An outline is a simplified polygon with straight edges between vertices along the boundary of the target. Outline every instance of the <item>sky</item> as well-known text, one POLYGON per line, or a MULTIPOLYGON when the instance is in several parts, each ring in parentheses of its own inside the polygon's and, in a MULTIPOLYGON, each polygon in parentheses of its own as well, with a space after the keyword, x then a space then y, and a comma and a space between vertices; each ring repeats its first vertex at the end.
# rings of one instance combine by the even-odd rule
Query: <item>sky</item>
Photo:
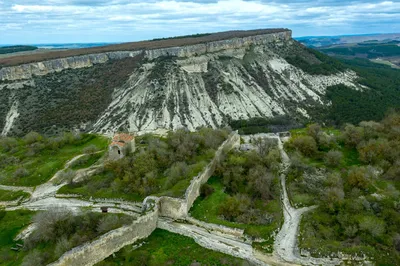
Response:
POLYGON ((143 40, 164 37, 231 30, 238 30, 269 28, 292 28, 294 37, 305 36, 322 36, 379 33, 395 33, 400 32, 400 1, 346 0, 277 0, 273 1, 259 0, 151 0, 144 1, 132 0, 0 0, 0 44, 78 43, 99 42, 123 42, 143 40))

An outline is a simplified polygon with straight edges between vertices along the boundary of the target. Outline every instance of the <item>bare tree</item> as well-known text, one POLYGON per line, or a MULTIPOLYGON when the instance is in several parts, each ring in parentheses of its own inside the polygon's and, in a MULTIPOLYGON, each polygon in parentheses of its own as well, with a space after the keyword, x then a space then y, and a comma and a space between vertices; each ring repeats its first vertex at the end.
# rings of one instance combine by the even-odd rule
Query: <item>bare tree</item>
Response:
POLYGON ((259 137, 259 138, 254 139, 253 143, 256 147, 260 155, 263 156, 267 155, 270 150, 276 145, 275 141, 272 139, 267 138, 263 138, 259 137))

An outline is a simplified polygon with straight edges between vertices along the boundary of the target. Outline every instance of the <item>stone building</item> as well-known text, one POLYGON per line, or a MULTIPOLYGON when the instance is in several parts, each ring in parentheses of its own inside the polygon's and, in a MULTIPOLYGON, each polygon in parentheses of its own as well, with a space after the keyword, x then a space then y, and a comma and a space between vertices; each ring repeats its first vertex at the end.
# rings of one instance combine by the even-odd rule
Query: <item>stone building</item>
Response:
POLYGON ((114 136, 110 145, 109 146, 109 158, 112 160, 117 160, 122 158, 128 154, 130 152, 134 152, 135 150, 135 139, 133 135, 122 133, 121 133, 114 135, 114 136))

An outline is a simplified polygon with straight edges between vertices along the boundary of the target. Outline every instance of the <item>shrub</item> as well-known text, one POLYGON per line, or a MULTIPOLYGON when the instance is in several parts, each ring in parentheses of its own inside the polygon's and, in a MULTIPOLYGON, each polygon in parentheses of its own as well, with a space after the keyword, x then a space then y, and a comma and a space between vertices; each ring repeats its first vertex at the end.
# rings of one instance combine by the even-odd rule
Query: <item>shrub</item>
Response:
POLYGON ((44 261, 42 254, 38 251, 37 250, 33 250, 33 251, 29 253, 29 254, 25 256, 21 265, 22 266, 34 266, 43 265, 43 261, 44 261))
POLYGON ((18 143, 16 139, 8 137, 3 137, 1 138, 0 139, 0 145, 5 152, 7 152, 18 146, 18 143))
POLYGON ((214 193, 214 188, 210 185, 206 183, 202 185, 200 189, 200 193, 201 197, 206 198, 214 193))
POLYGON ((230 197, 222 204, 221 205, 219 209, 219 214, 223 216, 224 218, 225 219, 229 221, 234 221, 235 218, 239 216, 241 212, 240 212, 239 208, 240 206, 240 202, 234 197, 230 197))
POLYGON ((26 144, 31 144, 37 142, 39 142, 43 140, 43 135, 42 137, 39 133, 35 132, 31 132, 26 135, 25 134, 24 140, 26 144))
POLYGON ((88 146, 83 149, 83 153, 88 154, 92 154, 97 152, 98 151, 100 150, 94 145, 90 145, 88 146))
POLYGON ((74 170, 69 169, 61 172, 60 172, 55 180, 53 180, 53 184, 58 185, 64 182, 67 182, 65 183, 69 184, 73 183, 73 180, 76 174, 74 170))
POLYGON ((342 152, 335 150, 330 150, 325 156, 325 161, 326 165, 327 165, 331 167, 335 167, 339 166, 343 157, 343 156, 342 152))
POLYGON ((299 136, 293 140, 293 146, 304 155, 310 157, 314 156, 316 154, 317 150, 317 146, 316 142, 312 137, 308 136, 299 136))
POLYGON ((55 247, 54 253, 54 257, 57 258, 61 257, 64 253, 68 251, 73 247, 71 243, 70 242, 66 237, 63 237, 58 240, 57 239, 57 243, 55 247))
POLYGON ((116 216, 105 216, 100 220, 98 225, 97 227, 97 231, 101 233, 107 232, 111 230, 115 229, 121 226, 119 218, 116 216))
POLYGON ((372 235, 372 236, 377 237, 381 236, 385 231, 385 222, 375 217, 370 216, 366 217, 363 217, 359 223, 360 229, 366 231, 372 235))
POLYGON ((270 150, 274 147, 276 146, 276 144, 275 140, 271 139, 263 138, 257 138, 251 142, 257 147, 257 151, 259 152, 261 156, 263 156, 267 155, 270 150))
POLYGON ((354 125, 348 124, 345 127, 342 135, 344 143, 349 146, 351 147, 355 147, 362 141, 364 136, 363 129, 359 127, 355 127, 354 125))
POLYGON ((318 137, 319 135, 322 131, 321 126, 318 124, 312 124, 307 127, 307 134, 312 137, 313 137, 315 141, 318 141, 318 137))
POLYGON ((348 183, 353 187, 359 188, 362 189, 366 189, 369 183, 367 176, 366 169, 361 167, 357 167, 350 170, 348 174, 348 183))
POLYGON ((29 175, 29 172, 23 167, 19 167, 14 173, 14 175, 13 173, 14 178, 21 178, 25 177, 29 175))
POLYGON ((187 177, 189 170, 189 168, 185 162, 178 162, 174 164, 173 164, 170 169, 167 170, 167 178, 166 187, 171 187, 177 183, 178 181, 187 177))

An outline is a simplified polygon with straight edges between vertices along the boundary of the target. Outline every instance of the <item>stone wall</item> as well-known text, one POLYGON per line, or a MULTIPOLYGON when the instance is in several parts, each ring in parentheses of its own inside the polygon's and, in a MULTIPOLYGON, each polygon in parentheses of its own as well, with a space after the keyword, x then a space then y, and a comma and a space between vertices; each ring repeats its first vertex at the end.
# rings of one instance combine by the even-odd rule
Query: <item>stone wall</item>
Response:
POLYGON ((234 49, 245 48, 253 44, 256 45, 274 42, 284 42, 291 39, 292 31, 282 31, 284 32, 273 33, 240 38, 235 38, 227 40, 210 42, 201 44, 167 48, 148 50, 111 52, 70 57, 20 65, 19 66, 5 67, 0 69, 0 80, 9 80, 11 81, 25 79, 30 79, 34 76, 46 75, 50 73, 59 72, 66 69, 74 69, 90 67, 96 64, 101 64, 113 59, 121 59, 129 57, 134 57, 144 52, 146 58, 152 60, 162 56, 190 57, 202 55, 208 53, 213 53, 225 50, 230 50, 234 49))
POLYGON ((62 256, 55 262, 48 265, 55 266, 68 266, 72 265, 77 266, 86 266, 95 264, 102 261, 125 246, 131 244, 140 239, 146 238, 157 228, 158 212, 156 205, 153 210, 135 220, 132 224, 112 231, 102 236, 97 239, 82 246, 80 246, 69 251, 62 256))
POLYGON ((200 188, 202 184, 206 183, 213 173, 217 164, 223 157, 225 153, 235 147, 238 147, 240 144, 240 135, 236 132, 232 132, 228 138, 219 148, 216 152, 214 158, 206 167, 200 174, 192 179, 191 183, 187 189, 185 195, 183 199, 172 198, 168 197, 160 197, 159 202, 159 208, 161 216, 168 217, 174 219, 186 219, 191 208, 194 202, 200 194, 200 188))

